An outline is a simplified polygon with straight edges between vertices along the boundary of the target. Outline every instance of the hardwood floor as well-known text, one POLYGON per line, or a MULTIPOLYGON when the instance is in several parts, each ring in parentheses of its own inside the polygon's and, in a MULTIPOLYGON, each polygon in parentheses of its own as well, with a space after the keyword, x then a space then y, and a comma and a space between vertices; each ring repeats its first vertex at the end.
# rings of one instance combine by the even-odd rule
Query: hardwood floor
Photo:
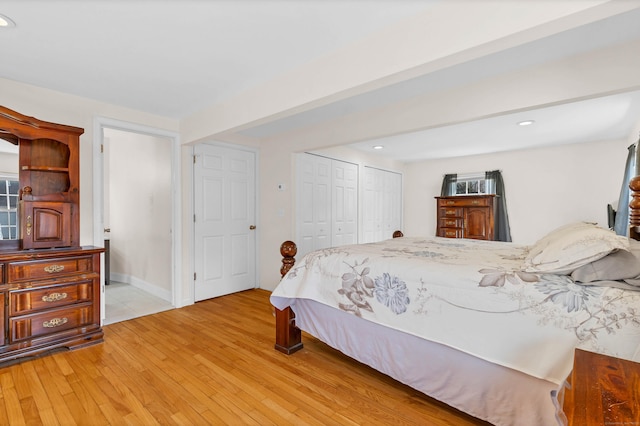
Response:
POLYGON ((341 354, 308 335, 303 335, 304 349, 289 357, 274 350, 274 319, 268 299, 270 293, 263 290, 252 290, 198 303, 191 306, 105 326, 105 342, 91 347, 55 354, 0 369, 0 424, 15 425, 155 425, 179 424, 320 425, 476 425, 483 423, 424 396, 418 392, 341 354))

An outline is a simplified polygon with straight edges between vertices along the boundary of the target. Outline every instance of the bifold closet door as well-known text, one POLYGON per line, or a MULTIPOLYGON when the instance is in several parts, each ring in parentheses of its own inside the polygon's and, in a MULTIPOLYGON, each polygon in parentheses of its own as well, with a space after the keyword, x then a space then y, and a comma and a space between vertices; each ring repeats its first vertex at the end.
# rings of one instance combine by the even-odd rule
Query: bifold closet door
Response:
POLYGON ((298 258, 311 251, 324 248, 347 244, 357 243, 358 179, 358 165, 311 154, 297 154, 296 161, 296 243, 298 247, 298 258))

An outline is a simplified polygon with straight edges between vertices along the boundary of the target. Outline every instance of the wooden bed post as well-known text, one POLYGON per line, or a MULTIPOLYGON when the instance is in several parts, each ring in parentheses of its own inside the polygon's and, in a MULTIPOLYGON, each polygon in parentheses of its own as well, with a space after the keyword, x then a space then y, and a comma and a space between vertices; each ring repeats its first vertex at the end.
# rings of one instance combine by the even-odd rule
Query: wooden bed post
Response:
MULTIPOLYGON (((276 338, 275 349, 288 355, 302 349, 303 345, 301 341, 301 330, 295 326, 295 314, 289 306, 283 310, 275 308, 276 324, 276 338)), ((283 257, 280 272, 283 277, 293 266, 295 262, 295 256, 297 253, 297 247, 295 243, 291 241, 285 241, 280 248, 280 252, 283 257)))
POLYGON ((629 238, 636 240, 640 240, 640 176, 636 176, 630 180, 629 186, 631 191, 631 200, 629 206, 629 238))

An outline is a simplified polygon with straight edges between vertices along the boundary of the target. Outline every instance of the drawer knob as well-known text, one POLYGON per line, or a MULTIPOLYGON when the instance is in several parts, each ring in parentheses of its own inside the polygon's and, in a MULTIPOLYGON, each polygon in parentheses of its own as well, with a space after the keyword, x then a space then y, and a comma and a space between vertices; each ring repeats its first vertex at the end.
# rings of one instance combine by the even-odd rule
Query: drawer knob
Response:
POLYGON ((44 321, 42 325, 46 328, 52 328, 60 326, 68 322, 68 319, 65 317, 61 318, 54 318, 48 321, 44 321))
POLYGON ((44 266, 44 271, 48 273, 55 273, 60 272, 64 270, 64 266, 62 265, 50 265, 45 267, 44 266))
POLYGON ((43 296, 42 299, 43 302, 54 302, 62 300, 66 298, 67 298, 67 293, 59 293, 55 292, 57 293, 52 293, 48 295, 43 296))

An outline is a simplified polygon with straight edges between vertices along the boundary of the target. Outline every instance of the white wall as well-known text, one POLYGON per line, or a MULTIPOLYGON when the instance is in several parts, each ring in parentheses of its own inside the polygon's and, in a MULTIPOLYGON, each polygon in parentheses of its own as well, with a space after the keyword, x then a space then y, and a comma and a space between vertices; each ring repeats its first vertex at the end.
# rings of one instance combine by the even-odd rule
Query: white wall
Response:
POLYGON ((138 111, 37 87, 0 78, 0 91, 2 95, 1 104, 6 107, 25 115, 36 117, 41 120, 84 128, 84 133, 80 139, 80 241, 82 245, 93 245, 93 162, 92 151, 94 118, 99 116, 126 121, 170 131, 178 131, 178 121, 156 116, 138 111))
MULTIPOLYGON (((93 166, 94 120, 99 117, 123 121, 175 133, 179 132, 179 121, 175 120, 59 92, 0 78, 0 92, 2 96, 0 104, 17 112, 43 120, 83 128, 85 131, 80 140, 80 245, 102 245, 102 241, 94 241, 93 210, 93 166)), ((181 279, 181 293, 188 299, 192 293, 192 280, 188 279, 190 272, 192 275, 190 247, 183 244, 184 250, 183 256, 180 260, 183 273, 181 279)), ((190 193, 183 191, 183 212, 189 212, 190 193)), ((182 167, 182 182, 187 185, 190 183, 190 168, 182 167)), ((182 149, 182 164, 189 164, 189 149, 182 149)), ((188 229, 189 221, 184 221, 186 227, 181 230, 188 229)), ((179 300, 178 304, 185 304, 185 300, 179 300)), ((191 217, 184 214, 183 217, 191 217)))
MULTIPOLYGON (((260 206, 259 281, 260 287, 269 290, 273 290, 280 280, 279 270, 282 258, 279 251, 280 245, 287 240, 293 240, 295 235, 295 155, 296 149, 288 144, 271 144, 260 151, 260 206), (288 186, 286 191, 278 191, 277 187, 279 183, 284 183, 288 186)), ((367 165, 398 172, 403 172, 403 164, 346 147, 332 147, 324 149, 311 151, 317 154, 354 163, 360 166, 367 165)), ((360 190, 360 197, 364 193, 360 190)))
POLYGON ((532 244, 547 232, 566 223, 583 220, 596 222, 607 227, 607 204, 617 202, 622 182, 629 140, 615 140, 602 142, 568 145, 475 156, 436 160, 407 164, 405 168, 405 211, 404 220, 406 236, 435 235, 436 210, 434 197, 440 194, 443 175, 447 173, 465 173, 502 169, 513 243, 532 244))
POLYGON ((134 285, 171 302, 172 269, 171 264, 171 216, 172 212, 171 199, 171 163, 172 141, 168 139, 111 129, 104 129, 105 153, 105 182, 108 186, 105 191, 105 224, 111 229, 110 237, 111 270, 113 279, 134 285))

